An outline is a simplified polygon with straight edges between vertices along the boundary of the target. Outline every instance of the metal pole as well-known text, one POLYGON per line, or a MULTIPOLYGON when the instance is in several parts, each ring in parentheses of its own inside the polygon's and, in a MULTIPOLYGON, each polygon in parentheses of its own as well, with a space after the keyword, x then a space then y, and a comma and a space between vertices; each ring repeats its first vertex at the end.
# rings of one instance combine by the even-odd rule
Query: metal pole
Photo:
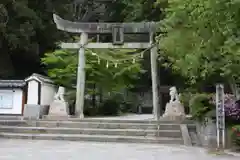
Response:
POLYGON ((85 118, 84 117, 84 112, 83 114, 84 106, 84 101, 85 83, 85 51, 84 46, 87 42, 88 41, 88 37, 87 33, 81 33, 80 42, 81 48, 79 50, 78 62, 77 75, 77 79, 76 98, 76 102, 75 106, 76 116, 77 116, 81 119, 85 118))
MULTIPOLYGON (((152 87, 153 104, 153 114, 155 119, 158 120, 159 120, 160 116, 159 107, 159 100, 157 80, 158 80, 157 69, 157 46, 155 46, 151 48, 151 55, 150 53, 151 61, 151 71, 152 87)), ((153 44, 154 42, 154 34, 152 33, 150 33, 150 44, 153 44)))

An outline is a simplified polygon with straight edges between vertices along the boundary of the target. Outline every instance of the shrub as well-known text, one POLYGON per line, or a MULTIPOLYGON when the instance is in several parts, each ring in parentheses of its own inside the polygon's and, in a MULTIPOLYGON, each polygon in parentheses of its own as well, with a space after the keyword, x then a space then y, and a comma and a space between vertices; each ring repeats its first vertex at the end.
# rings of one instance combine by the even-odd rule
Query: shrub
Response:
POLYGON ((134 106, 135 105, 130 102, 122 102, 120 108, 121 113, 126 113, 133 112, 134 106))
POLYGON ((193 95, 192 93, 188 92, 183 92, 182 94, 181 92, 179 99, 180 97, 180 101, 183 105, 185 109, 186 114, 189 114, 190 110, 189 112, 189 104, 190 100, 193 95))
POLYGON ((232 129, 232 138, 234 145, 238 148, 236 149, 240 149, 240 125, 235 125, 237 126, 233 126, 232 129))
POLYGON ((121 104, 119 101, 114 98, 111 98, 106 100, 101 104, 100 105, 98 109, 98 114, 101 115, 113 116, 118 115, 120 114, 120 110, 121 104))
POLYGON ((240 101, 234 101, 232 102, 225 102, 225 113, 227 120, 233 122, 231 123, 236 123, 240 121, 240 101))
POLYGON ((98 106, 94 106, 92 105, 92 101, 90 100, 86 100, 85 98, 84 107, 84 115, 87 116, 96 116, 98 113, 98 106))
POLYGON ((190 110, 190 112, 193 118, 197 120, 202 121, 204 118, 205 117, 210 115, 207 113, 209 113, 215 109, 214 105, 210 103, 211 97, 211 95, 207 94, 195 94, 192 99, 191 99, 189 104, 190 110))
MULTIPOLYGON (((232 124, 239 123, 240 121, 240 100, 236 101, 234 95, 229 94, 225 94, 224 102, 224 106, 226 119, 227 122, 232 124)), ((215 102, 215 97, 212 98, 212 102, 215 106, 216 103, 215 102)))

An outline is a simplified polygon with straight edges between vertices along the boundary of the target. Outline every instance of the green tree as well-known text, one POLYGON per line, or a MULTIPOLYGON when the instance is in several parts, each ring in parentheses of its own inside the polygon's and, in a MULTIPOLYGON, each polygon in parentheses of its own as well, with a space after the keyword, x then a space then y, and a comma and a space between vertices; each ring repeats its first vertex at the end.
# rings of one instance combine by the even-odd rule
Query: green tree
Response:
POLYGON ((0 19, 8 17, 6 24, 0 22, 0 50, 1 48, 0 57, 0 77, 2 78, 11 77, 22 78, 29 75, 33 72, 38 72, 40 67, 40 58, 46 50, 51 50, 55 48, 55 42, 61 40, 65 38, 65 34, 62 32, 58 32, 52 20, 52 16, 53 12, 59 13, 68 16, 72 14, 69 6, 70 0, 64 1, 32 0, 31 1, 25 0, 1 0, 0 5, 0 19))
MULTIPOLYGON (((125 112, 134 107, 136 104, 130 106, 124 103, 127 101, 123 95, 127 90, 134 87, 134 83, 138 80, 140 80, 140 75, 145 72, 142 68, 139 57, 141 53, 135 54, 129 54, 136 50, 121 50, 100 49, 96 50, 86 50, 86 90, 86 95, 91 95, 91 100, 86 98, 86 104, 85 111, 88 115, 105 114, 117 114, 120 112, 125 112), (99 101, 96 100, 96 96, 100 97, 99 101), (119 106, 126 106, 122 107, 119 106)), ((67 98, 70 103, 74 103, 76 91, 75 89, 77 72, 77 63, 78 55, 76 50, 64 50, 60 49, 50 53, 45 54, 45 58, 42 58, 42 62, 46 65, 49 77, 50 77, 58 84, 67 87, 67 98)))
POLYGON ((166 4, 166 2, 156 3, 156 0, 147 0, 149 1, 143 0, 119 0, 117 1, 113 1, 113 2, 106 5, 106 12, 108 16, 108 20, 117 22, 118 21, 129 21, 133 22, 146 21, 158 21, 163 18, 163 14, 162 13, 161 8, 164 8, 166 4))
MULTIPOLYGON (((133 87, 132 85, 133 80, 139 79, 139 74, 144 72, 141 67, 139 60, 135 55, 126 55, 130 51, 124 50, 111 50, 107 49, 103 50, 99 49, 97 51, 87 50, 86 55, 86 74, 87 72, 86 78, 87 88, 91 90, 91 85, 94 84, 102 88, 104 92, 122 91, 123 88, 127 89, 133 87)), ((72 50, 57 50, 50 53, 45 54, 45 58, 42 58, 42 62, 47 66, 48 74, 50 77, 54 79, 57 84, 63 85, 67 87, 74 87, 76 83, 77 67, 77 52, 72 50)))
POLYGON ((97 11, 100 5, 96 5, 92 0, 84 0, 82 4, 77 3, 79 0, 55 0, 51 1, 47 0, 1 0, 0 5, 0 50, 1 48, 0 57, 0 78, 24 78, 33 72, 40 72, 42 69, 40 63, 40 59, 45 52, 53 51, 56 47, 55 43, 69 38, 68 33, 57 30, 56 25, 54 24, 52 15, 55 13, 69 20, 92 21, 101 18, 98 14, 97 11), (8 16, 7 22, 4 22, 8 16), (75 10, 78 6, 79 10, 75 10))
POLYGON ((201 83, 214 77, 213 83, 220 79, 223 82, 229 82, 233 84, 239 83, 239 79, 240 75, 238 71, 240 66, 239 30, 240 24, 240 18, 238 13, 240 12, 240 5, 239 1, 233 0, 199 0, 195 1, 189 0, 168 0, 168 7, 165 11, 166 16, 161 25, 161 29, 163 33, 159 38, 159 45, 162 52, 161 53, 167 60, 165 66, 170 67, 175 71, 187 78, 191 84, 201 83))

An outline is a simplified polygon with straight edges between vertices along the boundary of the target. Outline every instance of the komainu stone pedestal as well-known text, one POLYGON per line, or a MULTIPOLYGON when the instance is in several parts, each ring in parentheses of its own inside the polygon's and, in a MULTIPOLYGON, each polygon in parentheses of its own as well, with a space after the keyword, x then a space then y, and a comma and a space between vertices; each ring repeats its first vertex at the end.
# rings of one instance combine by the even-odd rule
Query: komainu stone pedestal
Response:
POLYGON ((165 112, 162 117, 163 120, 167 120, 174 121, 184 120, 186 116, 185 114, 184 107, 180 102, 181 101, 173 101, 168 103, 167 102, 165 112))
POLYGON ((67 119, 69 117, 68 112, 68 103, 64 101, 60 100, 54 100, 50 105, 49 113, 47 117, 47 119, 67 119))

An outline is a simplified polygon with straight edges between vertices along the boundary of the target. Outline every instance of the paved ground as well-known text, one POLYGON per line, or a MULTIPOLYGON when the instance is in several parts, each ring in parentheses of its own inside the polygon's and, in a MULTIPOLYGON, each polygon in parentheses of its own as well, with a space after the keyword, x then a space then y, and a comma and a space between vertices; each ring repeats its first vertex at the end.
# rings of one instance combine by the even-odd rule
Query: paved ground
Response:
POLYGON ((131 144, 101 143, 77 142, 55 141, 40 141, 18 140, 12 140, 0 139, 1 146, 0 147, 0 160, 165 160, 163 159, 172 160, 239 160, 240 157, 236 157, 228 155, 222 156, 211 155, 206 153, 203 149, 197 148, 190 148, 182 146, 167 146, 159 145, 131 144))

